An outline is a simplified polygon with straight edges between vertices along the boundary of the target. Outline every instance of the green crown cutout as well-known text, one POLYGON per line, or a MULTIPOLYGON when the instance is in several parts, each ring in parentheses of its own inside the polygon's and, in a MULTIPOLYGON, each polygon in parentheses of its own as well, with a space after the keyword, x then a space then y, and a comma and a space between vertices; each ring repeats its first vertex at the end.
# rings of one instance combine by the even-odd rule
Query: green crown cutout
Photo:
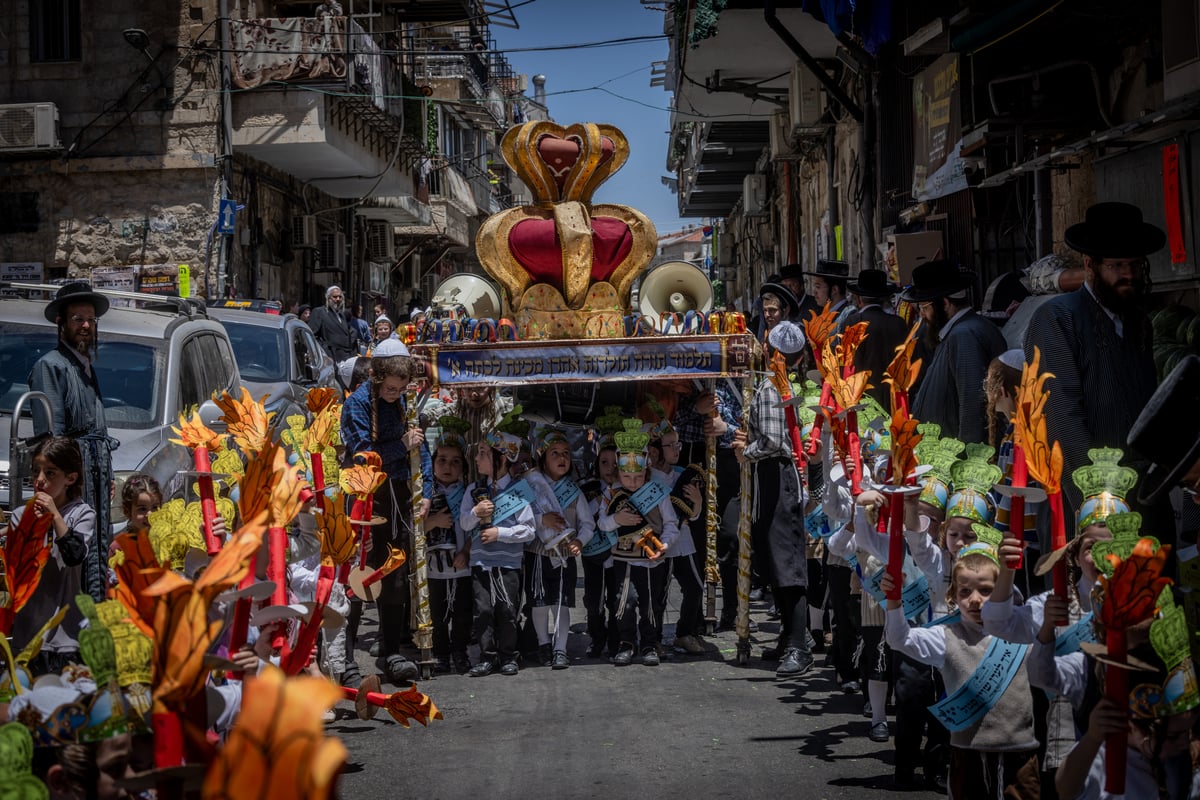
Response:
POLYGON ((440 429, 443 435, 447 433, 457 434, 459 436, 464 437, 471 431, 471 423, 463 418, 453 415, 443 415, 437 419, 437 425, 440 429))
POLYGON ((76 605, 88 621, 88 626, 79 631, 78 640, 81 657, 91 670, 97 686, 103 687, 118 677, 117 656, 113 635, 100 619, 93 597, 86 594, 78 594, 75 599, 76 605))
POLYGON ((621 406, 606 406, 604 410, 604 414, 596 419, 594 424, 597 431, 603 436, 610 436, 622 430, 625 415, 621 406))
POLYGON ((646 400, 646 407, 655 414, 658 419, 654 422, 661 422, 666 421, 668 415, 665 409, 654 395, 647 395, 646 400))
POLYGON ((1105 523, 1114 538, 1110 540, 1100 541, 1094 544, 1091 552, 1093 561, 1098 571, 1107 577, 1111 577, 1115 568, 1106 556, 1115 555, 1121 562, 1129 557, 1140 539, 1145 538, 1150 540, 1155 551, 1161 546, 1158 538, 1141 534, 1142 516, 1136 512, 1122 512, 1107 516, 1105 523))
POLYGON ((1162 609, 1161 616, 1151 624, 1149 634, 1150 641, 1155 650, 1164 663, 1168 672, 1177 666, 1189 655, 1190 649, 1187 624, 1183 607, 1171 605, 1162 609))
POLYGON ((982 443, 971 443, 964 446, 966 459, 981 460, 989 463, 993 458, 995 454, 995 449, 989 445, 982 443))
POLYGON ((886 430, 890 416, 873 396, 864 393, 860 403, 864 408, 858 412, 857 417, 861 431, 866 431, 868 427, 875 427, 878 422, 878 430, 886 430))
POLYGON ((643 423, 639 418, 623 419, 623 430, 614 434, 614 438, 619 452, 624 453, 643 453, 650 440, 649 435, 641 430, 643 423))
POLYGON ((543 452, 552 445, 558 443, 567 443, 569 446, 569 440, 566 433, 562 429, 548 426, 541 431, 538 437, 538 449, 539 453, 543 452))
POLYGON ((942 425, 930 422, 920 422, 917 427, 917 431, 922 437, 922 442, 929 440, 932 445, 937 440, 941 438, 942 425))
POLYGON ((955 493, 967 490, 972 490, 981 495, 985 494, 1004 477, 1001 469, 980 456, 986 451, 989 457, 994 450, 987 445, 967 445, 967 459, 953 463, 950 473, 955 493))
POLYGON ((0 726, 0 786, 4 787, 4 797, 16 800, 46 800, 49 796, 47 788, 43 782, 33 774, 32 765, 34 750, 33 737, 28 727, 21 722, 13 721, 0 726))
POLYGON ((1072 474, 1072 480, 1082 493, 1084 498, 1095 497, 1107 492, 1124 500, 1137 483, 1138 475, 1134 469, 1119 465, 1125 453, 1115 448, 1096 448, 1088 450, 1088 456, 1092 463, 1078 468, 1072 474))
POLYGON ((977 538, 977 542, 982 543, 990 547, 994 550, 998 550, 1003 539, 1003 533, 992 526, 982 524, 977 522, 973 522, 971 527, 977 538))
POLYGON ((521 405, 516 405, 496 424, 496 430, 503 433, 523 439, 527 438, 530 430, 531 424, 527 421, 520 418, 523 409, 521 405))

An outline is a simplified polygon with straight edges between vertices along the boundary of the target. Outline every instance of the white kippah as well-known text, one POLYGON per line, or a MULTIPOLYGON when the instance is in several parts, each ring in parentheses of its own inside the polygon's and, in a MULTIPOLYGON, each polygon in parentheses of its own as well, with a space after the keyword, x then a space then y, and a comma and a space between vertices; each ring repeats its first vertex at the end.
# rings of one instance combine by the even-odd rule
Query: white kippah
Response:
POLYGON ((391 337, 384 340, 377 345, 372 352, 372 356, 376 358, 394 356, 408 356, 409 352, 404 343, 399 338, 391 337))
POLYGON ((997 358, 1002 364, 1013 369, 1022 370, 1025 363, 1025 359, 1023 350, 1019 348, 1014 348, 1005 351, 997 358))
POLYGON ((800 352, 804 347, 806 342, 804 334, 800 327, 791 322, 785 320, 780 322, 769 331, 768 338, 769 344, 780 352, 790 356, 800 352))

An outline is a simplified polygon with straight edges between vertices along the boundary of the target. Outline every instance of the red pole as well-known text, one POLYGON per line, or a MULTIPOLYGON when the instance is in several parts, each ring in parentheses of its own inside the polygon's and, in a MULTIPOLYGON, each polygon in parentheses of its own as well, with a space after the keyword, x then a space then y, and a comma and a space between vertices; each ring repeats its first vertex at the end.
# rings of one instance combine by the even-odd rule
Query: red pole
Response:
MULTIPOLYGON (((1127 730, 1108 734, 1106 738, 1105 764, 1106 768, 1105 785, 1105 792, 1114 795, 1124 795, 1126 786, 1126 764, 1127 730)), ((1128 671, 1120 667, 1105 665, 1105 696, 1120 708, 1127 709, 1129 701, 1128 671)), ((1127 655, 1127 642, 1125 630, 1109 628, 1106 632, 1106 643, 1109 656, 1115 660, 1125 662, 1127 655)))
MULTIPOLYGON (((1051 511, 1052 550, 1058 550, 1066 545, 1064 513, 1061 491, 1048 495, 1051 511)), ((1053 577, 1054 593, 1061 598, 1067 599, 1067 584, 1066 559, 1060 559, 1053 569, 1053 577)), ((1059 625, 1066 625, 1065 620, 1059 625)))
MULTIPOLYGON (((286 557, 287 537, 285 529, 281 527, 269 527, 268 532, 268 555, 267 578, 275 583, 271 598, 271 605, 283 606, 287 604, 286 578, 286 557)), ((278 622, 275 627, 272 637, 272 647, 277 650, 281 650, 285 644, 286 634, 286 628, 283 622, 278 622)))
POLYGON ((216 536, 213 530, 213 525, 216 515, 214 491, 211 475, 210 454, 206 446, 200 445, 193 450, 195 468, 198 474, 198 480, 201 502, 203 533, 209 557, 215 556, 221 550, 221 543, 216 536))
MULTIPOLYGON (((1019 494, 1013 494, 1010 500, 1009 525, 1009 536, 1024 544, 1024 514, 1025 498, 1019 494)), ((1028 481, 1028 475, 1027 466, 1023 450, 1019 445, 1014 445, 1012 471, 1012 487, 1017 490, 1026 488, 1028 481)), ((1021 569, 1023 562, 1023 551, 1007 562, 1008 568, 1014 570, 1021 569)))
POLYGON ((886 598, 890 600, 901 600, 903 579, 902 568, 904 557, 903 523, 904 495, 899 493, 893 493, 889 496, 888 503, 889 558, 887 569, 892 578, 893 588, 886 598))
POLYGON ((325 483, 323 471, 323 454, 313 451, 310 455, 313 477, 312 483, 314 492, 319 493, 325 490, 325 483))
MULTIPOLYGON (((249 597, 241 597, 236 601, 228 648, 231 655, 240 650, 246 643, 248 636, 249 620, 252 602, 249 597)), ((256 572, 257 552, 250 556, 247 574, 238 585, 239 590, 247 589, 254 583, 256 572)), ((241 671, 232 672, 232 677, 240 680, 244 677, 241 671)))

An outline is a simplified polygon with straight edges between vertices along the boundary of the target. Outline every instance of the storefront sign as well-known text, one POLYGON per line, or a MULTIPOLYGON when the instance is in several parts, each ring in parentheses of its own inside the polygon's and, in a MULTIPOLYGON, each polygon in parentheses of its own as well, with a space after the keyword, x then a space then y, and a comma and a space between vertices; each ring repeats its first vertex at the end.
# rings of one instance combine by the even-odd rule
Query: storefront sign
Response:
POLYGON ((914 122, 914 167, 912 193, 914 200, 931 200, 965 189, 968 185, 959 154, 962 136, 960 121, 959 63, 957 54, 951 53, 941 57, 928 68, 917 75, 913 82, 914 122))

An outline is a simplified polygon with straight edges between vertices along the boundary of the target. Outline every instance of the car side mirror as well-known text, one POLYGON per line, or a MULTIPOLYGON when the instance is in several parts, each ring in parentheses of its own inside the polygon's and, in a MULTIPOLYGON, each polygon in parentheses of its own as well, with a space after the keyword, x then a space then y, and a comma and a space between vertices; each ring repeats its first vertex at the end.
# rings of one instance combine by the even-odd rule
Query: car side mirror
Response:
POLYGON ((211 398, 203 402, 198 409, 198 414, 203 424, 213 430, 224 430, 225 424, 221 419, 223 412, 211 398))
POLYGON ((310 363, 305 363, 302 370, 305 380, 310 383, 316 383, 319 377, 317 367, 310 363))

